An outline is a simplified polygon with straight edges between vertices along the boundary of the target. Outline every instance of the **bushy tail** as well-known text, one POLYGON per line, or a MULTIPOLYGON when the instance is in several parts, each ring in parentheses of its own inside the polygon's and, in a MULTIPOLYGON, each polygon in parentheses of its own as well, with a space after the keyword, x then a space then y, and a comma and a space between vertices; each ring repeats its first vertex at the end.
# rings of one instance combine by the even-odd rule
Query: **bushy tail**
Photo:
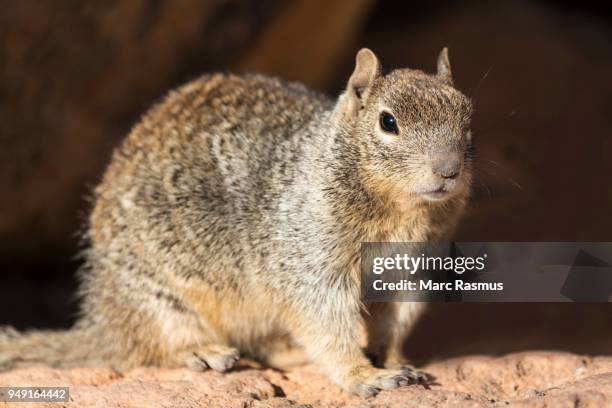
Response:
POLYGON ((83 328, 75 328, 67 331, 51 330, 37 330, 21 333, 10 327, 0 328, 0 371, 43 363, 56 367, 67 367, 91 365, 96 363, 94 339, 90 330, 83 328))

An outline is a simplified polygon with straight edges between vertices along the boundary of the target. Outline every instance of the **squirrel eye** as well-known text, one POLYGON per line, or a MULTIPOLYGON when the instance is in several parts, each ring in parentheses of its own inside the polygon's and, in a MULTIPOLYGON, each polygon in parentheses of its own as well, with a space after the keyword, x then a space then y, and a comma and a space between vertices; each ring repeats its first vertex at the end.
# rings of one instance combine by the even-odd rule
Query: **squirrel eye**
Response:
POLYGON ((382 130, 386 132, 395 134, 399 134, 399 130, 398 129, 396 120, 394 116, 387 112, 382 112, 380 115, 380 126, 382 130))

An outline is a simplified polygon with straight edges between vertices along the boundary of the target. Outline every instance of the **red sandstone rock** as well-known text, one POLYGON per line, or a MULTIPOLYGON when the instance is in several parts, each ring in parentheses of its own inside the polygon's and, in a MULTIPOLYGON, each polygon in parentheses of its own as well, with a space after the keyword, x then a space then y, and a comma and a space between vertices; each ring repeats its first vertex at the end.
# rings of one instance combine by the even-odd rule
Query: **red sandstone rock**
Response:
POLYGON ((43 367, 36 367, 0 373, 0 386, 70 386, 71 403, 30 404, 18 403, 16 407, 183 407, 297 407, 301 406, 348 407, 523 407, 597 407, 612 406, 612 357, 590 357, 558 352, 524 352, 501 357, 469 356, 433 363, 423 368, 437 378, 429 389, 419 384, 392 391, 384 391, 374 398, 366 400, 346 395, 313 366, 299 367, 285 373, 268 369, 260 370, 245 366, 237 371, 225 374, 210 371, 199 373, 184 369, 174 370, 151 368, 139 368, 123 374, 105 368, 60 370, 43 367))

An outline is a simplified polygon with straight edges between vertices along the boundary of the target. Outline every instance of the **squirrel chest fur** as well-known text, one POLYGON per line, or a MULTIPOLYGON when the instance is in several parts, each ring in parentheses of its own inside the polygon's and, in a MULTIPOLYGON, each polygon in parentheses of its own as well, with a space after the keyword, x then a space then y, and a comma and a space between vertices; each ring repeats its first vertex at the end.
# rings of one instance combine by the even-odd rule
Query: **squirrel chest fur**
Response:
POLYGON ((401 344, 423 305, 404 303, 374 304, 366 309, 360 298, 359 252, 362 241, 422 241, 447 239, 456 225, 468 197, 471 170, 470 101, 453 87, 446 49, 439 55, 437 75, 430 75, 416 70, 402 69, 383 74, 377 56, 365 48, 357 54, 355 69, 343 94, 335 101, 298 85, 262 76, 207 75, 178 89, 148 113, 116 151, 101 184, 95 189, 95 206, 89 222, 87 260, 82 275, 82 317, 69 332, 4 333, 0 338, 0 363, 8 367, 41 360, 59 366, 104 364, 123 369, 142 364, 228 371, 242 354, 275 365, 303 358, 318 364, 330 378, 349 392, 365 396, 419 379, 419 374, 402 363, 401 344), (363 352, 357 339, 364 326, 368 335, 367 353, 373 357, 375 366, 363 352))

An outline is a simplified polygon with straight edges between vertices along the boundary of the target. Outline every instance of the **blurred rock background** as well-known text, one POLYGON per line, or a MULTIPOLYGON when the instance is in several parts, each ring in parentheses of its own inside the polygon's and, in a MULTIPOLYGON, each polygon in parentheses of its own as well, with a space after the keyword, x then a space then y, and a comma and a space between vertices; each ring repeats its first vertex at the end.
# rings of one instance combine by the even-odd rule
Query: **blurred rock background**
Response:
MULTIPOLYGON (((467 241, 612 241, 612 6, 593 1, 482 1, 316 0, 165 0, 40 2, 11 0, 3 2, 0 24, 0 323, 23 327, 69 327, 76 311, 74 271, 78 268, 78 233, 89 210, 88 193, 100 178, 114 148, 143 113, 170 88, 211 70, 256 71, 300 81, 332 95, 339 93, 353 68, 355 50, 365 45, 373 49, 388 68, 408 66, 433 71, 438 50, 448 45, 456 85, 475 100, 476 108, 473 125, 478 155, 474 198, 456 239, 467 241)), ((418 362, 466 353, 500 353, 528 349, 559 349, 591 354, 612 354, 612 307, 605 304, 435 304, 406 345, 408 354, 418 362)))

